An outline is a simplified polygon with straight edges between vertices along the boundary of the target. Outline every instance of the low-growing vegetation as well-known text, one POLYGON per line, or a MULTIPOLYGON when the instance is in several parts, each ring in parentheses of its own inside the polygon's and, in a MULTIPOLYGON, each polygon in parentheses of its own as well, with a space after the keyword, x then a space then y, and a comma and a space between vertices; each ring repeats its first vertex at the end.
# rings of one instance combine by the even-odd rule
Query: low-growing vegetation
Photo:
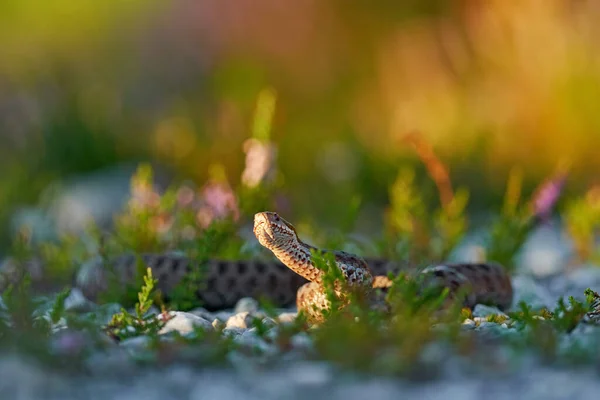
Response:
MULTIPOLYGON (((379 242, 384 254, 394 254, 396 259, 413 261, 414 268, 390 277, 395 284, 385 293, 380 293, 386 300, 387 308, 373 308, 360 292, 349 291, 345 298, 338 298, 333 288, 343 280, 331 254, 314 252, 314 264, 325 272, 324 286, 332 307, 324 313, 324 322, 315 325, 301 312, 293 322, 279 322, 276 307, 261 301, 260 313, 251 315, 249 326, 258 340, 276 350, 276 356, 262 345, 237 342, 221 322, 208 329, 196 326, 189 334, 160 333, 176 311, 189 311, 201 306, 194 294, 203 284, 203 265, 212 257, 241 259, 258 255, 260 250, 250 250, 236 233, 245 216, 226 213, 203 226, 189 198, 196 196, 190 188, 169 189, 163 196, 154 191, 150 167, 142 165, 132 182, 132 199, 117 217, 113 232, 102 232, 93 226, 81 237, 66 237, 55 243, 32 243, 25 231, 13 242, 12 261, 19 276, 6 276, 0 322, 0 337, 3 348, 26 352, 60 365, 66 349, 57 352, 56 337, 61 332, 82 332, 94 338, 97 348, 107 348, 101 337, 120 342, 137 337, 148 338, 148 355, 135 357, 139 362, 154 363, 181 361, 210 364, 227 362, 233 353, 273 363, 284 354, 295 351, 295 336, 306 335, 313 345, 303 348, 302 357, 327 360, 342 368, 370 373, 398 375, 418 379, 437 375, 441 358, 432 357, 431 352, 442 352, 445 356, 471 357, 479 352, 478 331, 485 321, 505 331, 500 342, 519 353, 536 352, 547 362, 595 359, 590 353, 566 354, 561 347, 561 339, 575 330, 598 297, 592 290, 586 290, 587 302, 559 300, 554 309, 533 309, 522 301, 512 312, 491 314, 484 318, 477 318, 456 299, 448 307, 447 291, 432 287, 424 291, 422 282, 411 273, 420 266, 448 258, 467 232, 467 217, 464 211, 468 197, 466 189, 460 190, 436 211, 429 211, 414 185, 414 175, 407 169, 402 170, 392 188, 387 233, 379 242), (70 292, 69 278, 87 257, 99 254, 110 272, 110 260, 124 252, 138 254, 138 279, 126 290, 115 283, 98 301, 104 305, 87 312, 64 307, 70 292), (139 256, 146 252, 161 252, 179 250, 195 261, 196 267, 166 299, 155 289, 157 280, 139 256), (49 297, 42 295, 46 289, 37 284, 29 266, 34 257, 39 257, 54 282, 65 289, 49 297)), ((521 206, 518 197, 518 179, 512 176, 509 181, 504 209, 490 226, 488 239, 481 253, 482 259, 500 260, 512 271, 514 258, 535 225, 538 216, 531 202, 521 206)), ((581 218, 569 203, 567 216, 578 215, 569 227, 579 226, 581 218)), ((91 349, 73 349, 71 355, 84 359, 91 349)), ((351 227, 355 213, 350 213, 347 227, 351 227)), ((579 255, 592 257, 592 252, 579 251, 579 255)))

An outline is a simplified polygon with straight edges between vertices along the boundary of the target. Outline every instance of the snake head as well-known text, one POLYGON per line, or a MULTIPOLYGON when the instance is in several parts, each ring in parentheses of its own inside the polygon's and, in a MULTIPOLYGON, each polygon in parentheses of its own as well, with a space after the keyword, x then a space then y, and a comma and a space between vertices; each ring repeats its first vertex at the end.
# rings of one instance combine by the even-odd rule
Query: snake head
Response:
POLYGON ((294 227, 287 221, 280 217, 277 213, 265 211, 267 212, 260 212, 255 214, 254 219, 254 226, 253 231, 260 244, 267 248, 271 249, 288 243, 297 240, 297 235, 294 227))

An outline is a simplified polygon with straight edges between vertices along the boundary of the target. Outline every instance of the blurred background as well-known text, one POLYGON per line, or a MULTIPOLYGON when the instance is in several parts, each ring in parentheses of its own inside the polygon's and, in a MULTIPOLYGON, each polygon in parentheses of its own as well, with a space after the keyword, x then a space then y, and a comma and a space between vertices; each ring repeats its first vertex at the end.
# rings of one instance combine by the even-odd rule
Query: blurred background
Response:
POLYGON ((412 167, 416 184, 433 206, 440 205, 436 185, 422 158, 432 151, 444 165, 454 187, 469 188, 468 212, 474 214, 501 209, 511 171, 521 171, 524 193, 529 193, 545 178, 568 165, 569 177, 565 193, 583 193, 598 182, 600 121, 599 2, 579 0, 476 1, 298 0, 289 3, 275 0, 70 1, 7 0, 0 3, 0 241, 4 247, 20 222, 34 220, 42 237, 42 227, 68 229, 78 217, 105 216, 123 201, 129 190, 129 181, 139 162, 150 162, 157 182, 165 187, 172 182, 188 182, 201 188, 208 180, 219 180, 235 188, 252 186, 247 157, 257 157, 268 163, 275 189, 275 207, 291 221, 317 222, 326 227, 342 223, 360 197, 359 230, 374 232, 381 228, 392 185, 403 167, 412 167), (267 160, 258 143, 269 143, 277 158, 267 160))

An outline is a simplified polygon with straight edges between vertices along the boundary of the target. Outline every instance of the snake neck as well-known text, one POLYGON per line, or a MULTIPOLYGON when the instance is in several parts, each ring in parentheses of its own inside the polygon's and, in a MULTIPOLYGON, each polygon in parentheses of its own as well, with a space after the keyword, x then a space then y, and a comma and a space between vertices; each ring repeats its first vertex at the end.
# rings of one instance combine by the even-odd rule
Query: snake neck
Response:
POLYGON ((311 250, 317 249, 316 248, 305 243, 296 238, 294 238, 277 244, 270 249, 280 261, 290 269, 299 275, 312 282, 321 282, 323 273, 320 269, 316 268, 312 261, 311 250))

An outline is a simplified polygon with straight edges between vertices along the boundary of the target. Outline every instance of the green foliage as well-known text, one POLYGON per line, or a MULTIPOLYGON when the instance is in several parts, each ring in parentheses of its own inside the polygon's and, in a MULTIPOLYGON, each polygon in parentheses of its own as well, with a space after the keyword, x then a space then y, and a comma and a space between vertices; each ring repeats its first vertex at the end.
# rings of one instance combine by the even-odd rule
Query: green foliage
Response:
POLYGON ((434 210, 430 210, 422 195, 415 186, 415 171, 409 168, 404 168, 399 171, 397 178, 390 189, 390 206, 386 215, 386 219, 388 234, 388 241, 396 244, 392 252, 395 258, 408 259, 415 263, 432 262, 444 260, 462 239, 467 229, 468 221, 466 214, 466 209, 469 198, 469 192, 463 188, 459 189, 453 196, 448 203, 434 210))
POLYGON ((463 340, 458 334, 460 326, 459 322, 460 308, 457 303, 449 306, 442 311, 440 307, 445 301, 448 290, 436 290, 424 288, 417 280, 399 276, 394 280, 394 284, 386 296, 391 305, 389 309, 385 307, 372 307, 372 303, 360 297, 350 297, 349 304, 342 310, 334 311, 328 314, 324 322, 311 332, 319 357, 331 361, 344 368, 380 374, 388 374, 408 376, 428 376, 436 371, 436 365, 429 364, 421 357, 427 346, 447 341, 457 343, 463 340))
POLYGON ((151 268, 147 268, 147 272, 144 278, 144 284, 138 294, 138 302, 135 306, 135 316, 123 309, 118 313, 113 316, 106 329, 109 334, 122 340, 129 337, 133 337, 143 335, 155 336, 164 325, 164 320, 159 319, 157 315, 148 313, 153 304, 151 295, 158 280, 153 278, 151 268))
POLYGON ((71 289, 67 288, 57 294, 55 301, 52 308, 50 312, 50 319, 52 323, 57 324, 63 316, 65 312, 65 301, 71 292, 71 289))
POLYGON ((514 257, 525 242, 532 228, 531 221, 528 215, 519 214, 517 215, 510 215, 502 214, 494 218, 491 225, 488 243, 486 250, 486 259, 491 261, 498 262, 510 271, 514 270, 514 257))
POLYGON ((573 241, 577 257, 579 261, 586 261, 590 260, 596 262, 600 261, 600 254, 595 243, 596 235, 600 227, 600 196, 598 196, 597 190, 590 190, 585 196, 572 199, 567 203, 562 214, 566 229, 573 241))
POLYGON ((325 252, 315 249, 311 249, 311 255, 312 261, 315 267, 323 272, 322 281, 323 290, 330 305, 329 309, 323 311, 324 318, 329 318, 332 313, 337 313, 352 300, 358 301, 356 294, 347 284, 341 269, 337 266, 335 254, 332 252, 325 252), (348 293, 352 299, 347 298, 346 295, 342 296, 342 293, 348 293))
POLYGON ((489 232, 489 236, 486 248, 486 259, 491 261, 498 262, 510 271, 514 270, 514 257, 524 244, 534 226, 531 211, 528 204, 521 204, 522 173, 520 169, 513 169, 509 177, 505 194, 502 212, 493 218, 489 232))

